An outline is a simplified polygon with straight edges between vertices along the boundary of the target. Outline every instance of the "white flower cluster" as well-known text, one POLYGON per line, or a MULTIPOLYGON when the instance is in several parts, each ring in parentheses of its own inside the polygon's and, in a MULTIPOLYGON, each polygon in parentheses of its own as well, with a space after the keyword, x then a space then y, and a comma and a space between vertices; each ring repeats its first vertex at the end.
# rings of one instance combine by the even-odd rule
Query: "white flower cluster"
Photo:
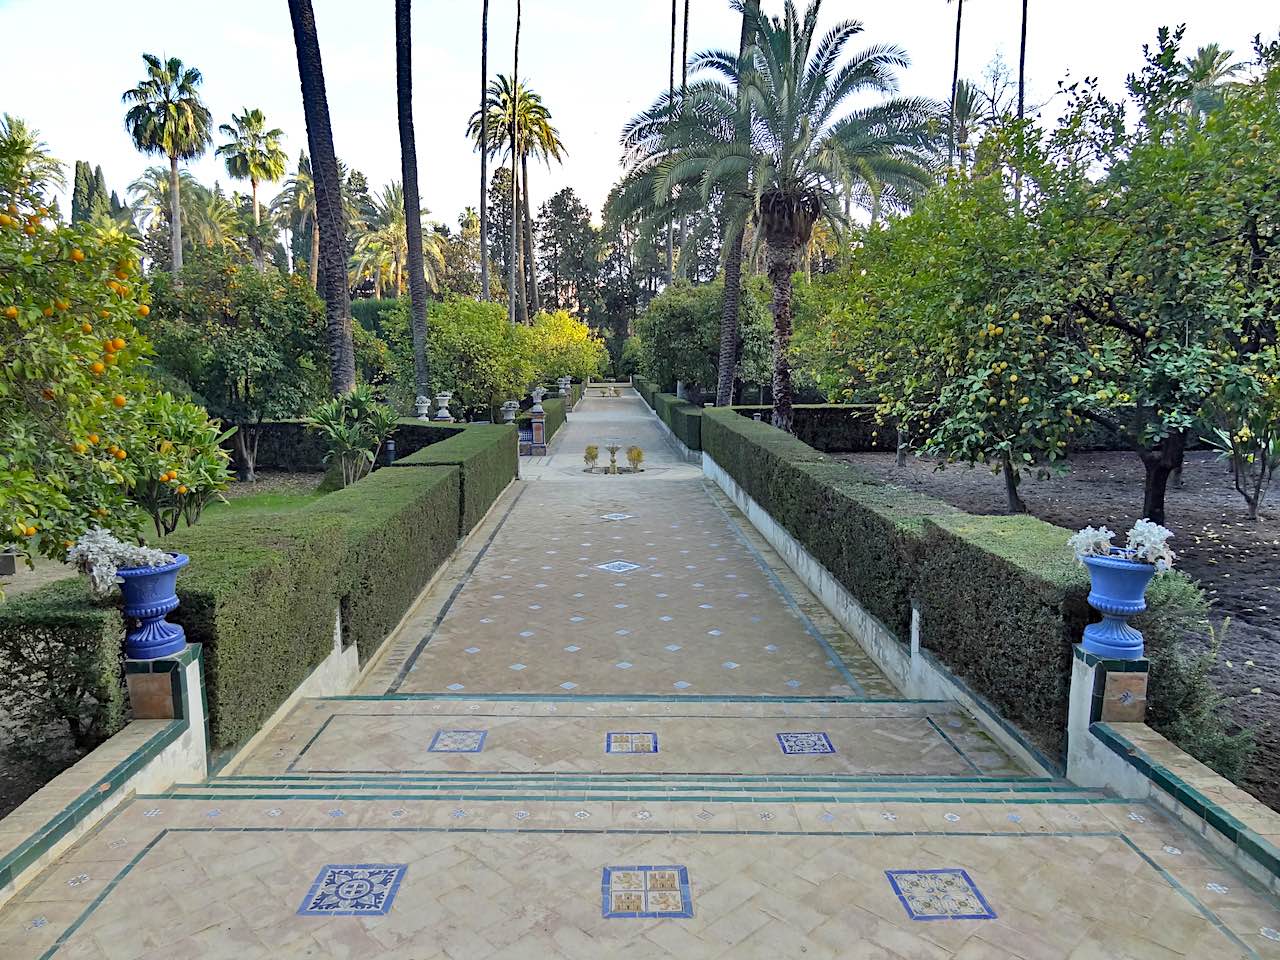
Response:
POLYGON ((1162 573, 1172 568, 1176 556, 1166 542, 1173 536, 1172 531, 1145 518, 1136 522, 1130 531, 1124 548, 1116 548, 1113 543, 1114 532, 1105 527, 1096 528, 1089 526, 1070 537, 1068 542, 1078 561, 1082 562, 1087 556, 1116 556, 1135 561, 1154 565, 1157 571, 1162 573))
POLYGON ((91 590, 96 597, 104 598, 110 595, 118 582, 117 571, 121 568, 162 566, 171 562, 173 556, 158 549, 122 542, 107 530, 101 527, 94 527, 81 536, 68 553, 68 558, 80 572, 88 577, 91 590))

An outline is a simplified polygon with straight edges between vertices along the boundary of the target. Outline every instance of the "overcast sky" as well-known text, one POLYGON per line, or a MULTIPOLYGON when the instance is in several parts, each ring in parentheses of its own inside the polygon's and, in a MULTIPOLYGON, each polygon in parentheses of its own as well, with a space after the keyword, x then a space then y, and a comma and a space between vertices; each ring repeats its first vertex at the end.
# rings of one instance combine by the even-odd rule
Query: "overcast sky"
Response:
MULTIPOLYGON (((120 94, 143 77, 142 52, 179 57, 204 72, 203 95, 218 126, 245 106, 262 108, 271 124, 284 129, 291 166, 306 138, 286 0, 0 0, 0 110, 26 118, 67 166, 79 158, 102 165, 109 186, 121 192, 152 160, 135 153, 123 127, 120 94)), ((665 0, 524 0, 520 74, 544 97, 569 151, 563 166, 530 171, 535 204, 562 186, 572 185, 595 213, 620 173, 617 141, 621 125, 666 87, 671 8, 665 0)), ((1187 48, 1215 41, 1247 57, 1254 34, 1275 35, 1280 26, 1276 0, 1031 0, 1028 51, 1029 101, 1048 100, 1062 76, 1099 75, 1105 89, 1118 95, 1159 24, 1188 23, 1187 48)), ((464 206, 478 204, 478 161, 463 133, 480 94, 480 0, 415 0, 413 41, 416 127, 423 201, 433 218, 453 223, 464 206)), ((385 0, 314 0, 337 154, 367 175, 374 189, 400 175, 395 105, 393 1, 385 0)), ((879 4, 825 0, 824 25, 843 17, 863 17, 866 29, 857 44, 896 43, 908 49, 913 65, 902 75, 902 92, 946 99, 949 91, 956 8, 940 0, 903 0, 879 4)), ((977 78, 996 54, 1017 65, 1020 0, 965 0, 961 75, 977 78)), ((738 20, 726 0, 691 0, 690 51, 737 46, 738 20)), ((510 72, 515 0, 490 0, 490 72, 510 72)), ((211 149, 190 171, 205 183, 229 178, 211 149)), ((768 14, 782 10, 782 0, 763 0, 768 14)))

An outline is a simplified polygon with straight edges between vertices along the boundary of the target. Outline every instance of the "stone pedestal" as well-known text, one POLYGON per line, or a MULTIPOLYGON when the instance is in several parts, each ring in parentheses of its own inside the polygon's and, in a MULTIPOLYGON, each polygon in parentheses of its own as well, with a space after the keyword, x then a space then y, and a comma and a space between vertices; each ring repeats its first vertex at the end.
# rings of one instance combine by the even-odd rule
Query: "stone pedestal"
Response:
POLYGON ((201 644, 190 644, 180 653, 170 657, 148 660, 126 660, 124 665, 127 686, 133 718, 137 720, 188 720, 190 727, 183 744, 184 766, 191 771, 207 770, 208 743, 208 720, 206 708, 201 644))
POLYGON ((1144 723, 1147 702, 1148 660, 1115 660, 1100 658, 1077 644, 1074 649, 1069 700, 1067 773, 1071 782, 1086 786, 1105 785, 1109 780, 1101 766, 1110 767, 1112 758, 1108 751, 1090 732, 1090 725, 1097 722, 1118 723, 1144 723))

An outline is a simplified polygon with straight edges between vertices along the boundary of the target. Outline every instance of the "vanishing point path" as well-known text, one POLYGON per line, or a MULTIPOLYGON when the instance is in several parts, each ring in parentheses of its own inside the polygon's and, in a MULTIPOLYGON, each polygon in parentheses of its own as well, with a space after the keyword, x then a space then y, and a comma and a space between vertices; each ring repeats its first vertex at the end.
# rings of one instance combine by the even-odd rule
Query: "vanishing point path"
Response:
POLYGON ((0 911, 0 958, 327 958, 490 960, 501 958, 882 958, 886 960, 1140 960, 1280 957, 1275 904, 1209 846, 1156 808, 1080 790, 1010 759, 953 703, 905 701, 700 471, 678 455, 640 399, 627 389, 619 399, 592 395, 577 408, 545 457, 523 462, 522 474, 405 621, 354 695, 302 701, 270 735, 207 782, 131 800, 0 911), (632 476, 585 475, 582 448, 612 438, 644 448, 646 471, 632 476))

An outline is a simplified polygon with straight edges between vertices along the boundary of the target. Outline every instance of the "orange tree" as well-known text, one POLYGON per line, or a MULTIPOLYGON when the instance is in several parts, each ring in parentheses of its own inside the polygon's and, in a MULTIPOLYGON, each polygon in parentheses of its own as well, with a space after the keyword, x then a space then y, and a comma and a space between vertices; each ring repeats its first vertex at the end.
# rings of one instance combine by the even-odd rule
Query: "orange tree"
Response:
MULTIPOLYGON (((217 459, 207 442, 173 445, 155 414, 156 392, 143 375, 149 344, 135 331, 134 320, 149 313, 133 243, 121 233, 59 223, 42 201, 43 182, 33 175, 15 144, 0 139, 0 545, 28 559, 37 554, 61 560, 80 534, 93 525, 109 526, 120 533, 136 532, 141 518, 134 497, 154 452, 167 442, 165 475, 173 468, 177 491, 190 455, 217 459)), ((212 468, 207 478, 194 480, 187 493, 207 496, 225 482, 212 468)))

